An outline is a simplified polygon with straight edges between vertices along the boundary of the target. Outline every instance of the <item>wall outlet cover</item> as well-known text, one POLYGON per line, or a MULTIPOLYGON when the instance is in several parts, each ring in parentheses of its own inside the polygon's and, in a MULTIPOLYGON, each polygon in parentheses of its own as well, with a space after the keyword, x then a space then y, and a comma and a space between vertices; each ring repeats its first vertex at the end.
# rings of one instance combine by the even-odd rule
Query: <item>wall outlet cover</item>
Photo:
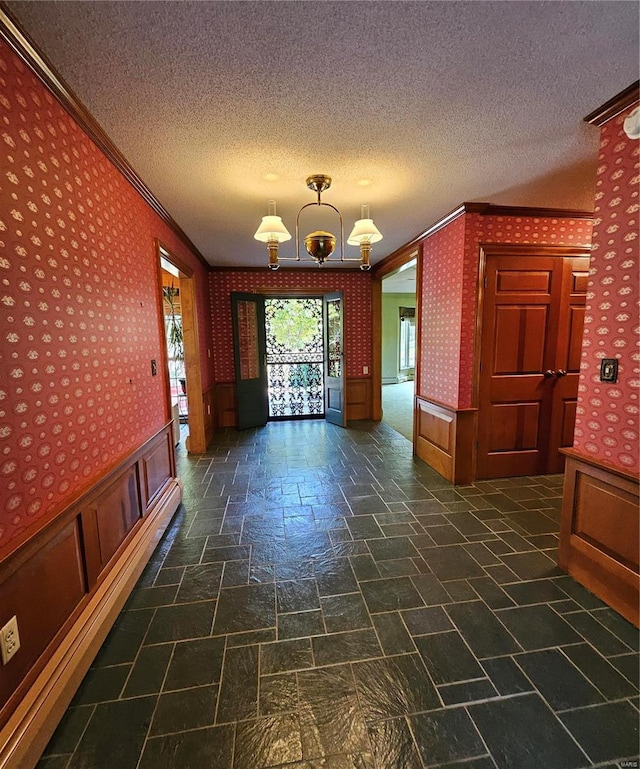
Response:
POLYGON ((20 648, 20 641, 17 622, 17 617, 14 615, 0 630, 0 648, 3 666, 7 664, 20 648))

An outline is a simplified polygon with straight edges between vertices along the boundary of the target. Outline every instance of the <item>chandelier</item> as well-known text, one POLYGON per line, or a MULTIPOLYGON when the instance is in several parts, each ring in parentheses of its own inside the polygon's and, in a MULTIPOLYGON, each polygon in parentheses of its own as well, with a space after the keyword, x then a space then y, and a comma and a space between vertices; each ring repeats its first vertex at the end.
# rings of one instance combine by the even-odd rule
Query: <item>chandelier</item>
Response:
MULTIPOLYGON (((344 231, 342 215, 336 207, 321 200, 321 194, 331 186, 331 177, 323 174, 316 174, 307 178, 306 183, 307 187, 317 193, 317 201, 303 205, 298 212, 296 220, 295 240, 296 246, 295 256, 279 256, 279 244, 290 240, 291 236, 280 216, 276 216, 276 205, 274 200, 268 201, 268 215, 263 217, 261 223, 253 238, 267 244, 269 261, 267 266, 272 270, 278 270, 280 260, 291 260, 300 261, 300 216, 303 211, 311 206, 327 207, 333 210, 338 216, 340 228, 340 243, 339 258, 340 262, 351 261, 359 261, 361 271, 370 269, 371 245, 383 237, 369 216, 369 205, 361 205, 361 218, 356 221, 353 229, 347 240, 348 245, 360 246, 360 257, 344 257, 344 231)), ((336 235, 324 230, 315 230, 304 237, 304 246, 307 254, 320 266, 333 257, 337 243, 336 235)))

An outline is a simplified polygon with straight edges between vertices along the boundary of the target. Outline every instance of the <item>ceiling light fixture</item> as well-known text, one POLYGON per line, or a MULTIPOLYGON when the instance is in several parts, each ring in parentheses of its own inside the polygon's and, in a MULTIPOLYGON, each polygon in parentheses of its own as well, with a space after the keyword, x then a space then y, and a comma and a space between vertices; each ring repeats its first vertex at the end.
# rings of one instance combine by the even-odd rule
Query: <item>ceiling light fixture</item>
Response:
MULTIPOLYGON (((344 257, 344 230, 342 216, 336 206, 321 201, 321 194, 331 186, 331 177, 323 174, 309 176, 306 181, 307 187, 317 193, 317 201, 303 205, 298 212, 296 220, 296 255, 288 257, 279 256, 279 244, 291 240, 291 235, 276 212, 276 203, 272 200, 268 202, 268 215, 262 218, 262 222, 255 234, 254 238, 267 244, 269 260, 268 267, 273 270, 279 269, 279 259, 300 261, 300 232, 299 225, 301 213, 310 206, 322 206, 330 208, 338 215, 340 226, 340 243, 339 260, 343 262, 348 261, 359 261, 361 270, 368 270, 370 266, 371 245, 383 237, 369 216, 369 205, 361 205, 361 218, 357 220, 347 241, 348 245, 358 245, 360 249, 360 257, 344 257)), ((320 267, 333 256, 338 239, 332 233, 324 230, 317 230, 304 237, 305 250, 320 267)))

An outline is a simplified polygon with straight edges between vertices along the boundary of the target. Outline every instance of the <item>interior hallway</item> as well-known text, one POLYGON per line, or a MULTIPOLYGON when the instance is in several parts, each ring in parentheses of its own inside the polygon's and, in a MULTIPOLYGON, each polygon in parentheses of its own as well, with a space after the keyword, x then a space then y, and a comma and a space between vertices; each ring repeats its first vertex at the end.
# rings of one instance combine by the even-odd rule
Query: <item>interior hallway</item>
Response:
POLYGON ((345 430, 320 421, 274 422, 256 431, 220 431, 206 455, 188 458, 181 447, 178 460, 185 485, 184 501, 47 749, 39 769, 259 769, 417 769, 454 766, 464 769, 566 769, 618 766, 621 759, 638 759, 638 634, 633 627, 554 566, 562 477, 514 478, 455 488, 412 456, 410 443, 383 424, 363 423, 345 430))
POLYGON ((413 407, 415 383, 412 379, 401 383, 382 386, 382 399, 383 421, 410 441, 413 441, 413 407))

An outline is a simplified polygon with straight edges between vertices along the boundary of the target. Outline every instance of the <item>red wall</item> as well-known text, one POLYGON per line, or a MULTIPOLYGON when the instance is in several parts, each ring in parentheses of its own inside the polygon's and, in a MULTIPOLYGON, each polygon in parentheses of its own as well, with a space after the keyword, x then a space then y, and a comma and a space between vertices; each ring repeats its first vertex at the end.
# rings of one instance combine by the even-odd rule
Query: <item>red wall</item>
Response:
POLYGON ((476 308, 480 243, 534 244, 566 246, 590 246, 592 221, 583 219, 485 215, 466 212, 423 242, 423 272, 421 277, 422 305, 422 339, 420 395, 442 402, 454 408, 469 408, 472 404, 473 380, 473 360, 476 323, 476 308))
POLYGON ((605 461, 623 469, 638 469, 638 394, 640 386, 640 375, 638 341, 638 282, 639 252, 638 244, 639 180, 639 142, 626 138, 621 125, 632 107, 602 126, 597 182, 595 218, 590 282, 588 288, 574 448, 586 456, 605 461), (600 360, 605 357, 619 360, 619 376, 617 384, 600 383, 599 378, 600 360))
POLYGON ((36 77, 12 53, 5 44, 0 44, 0 351, 0 555, 11 540, 55 514, 166 423, 164 378, 151 376, 150 359, 162 360, 155 237, 195 269, 198 280, 201 351, 205 387, 212 381, 207 366, 210 329, 206 270, 99 150, 36 77))
POLYGON ((232 291, 255 292, 278 289, 289 290, 317 290, 319 294, 339 290, 344 292, 345 333, 345 365, 347 378, 356 378, 370 375, 372 362, 372 284, 370 274, 361 271, 285 269, 272 272, 265 267, 264 271, 234 270, 217 271, 210 274, 212 314, 214 370, 215 382, 228 382, 235 381, 231 303, 230 295, 232 291), (363 367, 369 367, 369 374, 363 374, 363 367))

